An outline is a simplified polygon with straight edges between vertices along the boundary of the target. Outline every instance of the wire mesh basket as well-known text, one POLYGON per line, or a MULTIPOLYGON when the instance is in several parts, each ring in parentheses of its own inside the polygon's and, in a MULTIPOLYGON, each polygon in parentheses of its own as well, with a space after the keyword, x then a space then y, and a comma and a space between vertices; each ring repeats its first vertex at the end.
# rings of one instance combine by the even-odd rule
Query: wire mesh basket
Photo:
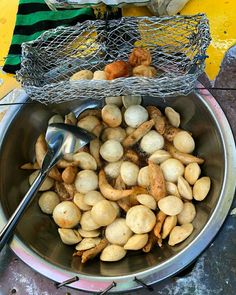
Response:
POLYGON ((208 21, 204 13, 192 16, 154 17, 132 17, 115 20, 103 20, 87 21, 72 27, 61 27, 45 32, 36 40, 22 44, 22 58, 21 69, 17 73, 17 78, 21 83, 23 87, 33 100, 37 100, 44 103, 50 103, 89 98, 98 99, 109 96, 132 95, 147 95, 163 97, 181 95, 186 95, 193 90, 197 78, 204 70, 206 54, 206 50, 210 42, 210 37, 208 21), (103 70, 106 65, 116 60, 128 61, 128 57, 134 47, 143 47, 148 49, 152 56, 152 64, 156 69, 158 74, 155 78, 137 77, 118 78, 110 81, 106 80, 83 80, 71 81, 70 77, 75 73, 81 70, 87 69, 92 71, 103 70))

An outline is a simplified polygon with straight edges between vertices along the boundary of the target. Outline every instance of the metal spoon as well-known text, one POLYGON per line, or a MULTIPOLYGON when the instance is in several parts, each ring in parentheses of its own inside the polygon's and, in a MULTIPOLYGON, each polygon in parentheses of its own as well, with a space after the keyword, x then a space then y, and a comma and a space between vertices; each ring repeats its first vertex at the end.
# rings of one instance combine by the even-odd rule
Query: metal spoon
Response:
POLYGON ((9 220, 0 233, 0 252, 12 235, 18 223, 25 211, 27 207, 30 202, 35 196, 46 177, 51 168, 66 154, 75 152, 96 137, 87 131, 81 128, 74 126, 69 125, 62 123, 55 123, 48 126, 46 133, 46 140, 48 144, 48 151, 45 157, 39 174, 36 178, 28 191, 9 220))

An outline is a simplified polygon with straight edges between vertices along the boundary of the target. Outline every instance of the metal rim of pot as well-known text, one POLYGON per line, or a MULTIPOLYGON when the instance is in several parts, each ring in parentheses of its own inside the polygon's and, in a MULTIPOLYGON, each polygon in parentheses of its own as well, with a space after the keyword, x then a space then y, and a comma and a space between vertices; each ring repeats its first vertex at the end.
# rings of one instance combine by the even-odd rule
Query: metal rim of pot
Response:
MULTIPOLYGON (((62 269, 57 266, 49 263, 28 247, 15 235, 10 243, 10 247, 17 256, 32 268, 43 275, 57 282, 62 283, 56 286, 64 285, 68 285, 73 288, 93 292, 102 292, 103 295, 109 290, 116 292, 121 291, 134 290, 146 285, 147 286, 160 281, 177 273, 187 266, 203 251, 216 235, 223 223, 227 215, 233 200, 235 187, 233 171, 236 171, 236 151, 234 139, 229 123, 224 113, 212 95, 207 90, 203 89, 196 94, 208 110, 215 120, 221 136, 224 149, 225 169, 224 180, 218 202, 210 218, 196 238, 186 247, 173 257, 150 269, 134 274, 124 276, 106 277, 96 276, 91 277, 62 269)), ((0 124, 0 146, 1 146, 6 132, 11 123, 14 119, 21 107, 21 104, 27 100, 28 96, 24 94, 19 97, 17 102, 20 104, 12 106, 7 112, 0 124)), ((5 215, 0 205, 0 228, 3 227, 7 220, 5 215)), ((199 82, 199 88, 204 88, 199 82)))

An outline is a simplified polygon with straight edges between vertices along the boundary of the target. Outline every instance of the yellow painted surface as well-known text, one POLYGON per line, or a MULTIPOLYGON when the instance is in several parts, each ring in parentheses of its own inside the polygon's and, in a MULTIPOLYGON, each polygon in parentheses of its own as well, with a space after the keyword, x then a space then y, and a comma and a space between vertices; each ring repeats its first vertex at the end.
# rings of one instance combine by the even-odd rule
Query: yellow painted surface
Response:
MULTIPOLYGON (((236 27, 235 23, 236 19, 236 0, 191 0, 182 11, 182 14, 193 14, 201 12, 205 12, 209 18, 212 38, 212 42, 208 50, 209 59, 207 60, 206 71, 210 79, 214 79, 218 73, 221 62, 226 51, 229 48, 236 43, 236 27)), ((11 40, 14 27, 17 10, 18 0, 0 0, 0 45, 1 43, 0 52, 0 66, 3 66, 4 58, 7 54, 11 40)), ((18 84, 12 75, 0 73, 0 79, 3 79, 3 83, 0 87, 0 98, 14 88, 20 86, 18 84)), ((130 6, 123 8, 123 16, 150 16, 151 14, 149 10, 145 7, 139 7, 130 6)))
MULTIPOLYGON (((13 32, 14 28, 17 10, 18 4, 18 0, 0 0, 0 45, 1 43, 0 50, 0 66, 3 66, 4 62, 4 58, 7 56, 9 47, 11 42, 13 32)), ((2 97, 13 89, 20 86, 19 85, 11 74, 4 74, 0 72, 0 77, 3 81, 3 82, 0 86, 0 97, 2 97)))

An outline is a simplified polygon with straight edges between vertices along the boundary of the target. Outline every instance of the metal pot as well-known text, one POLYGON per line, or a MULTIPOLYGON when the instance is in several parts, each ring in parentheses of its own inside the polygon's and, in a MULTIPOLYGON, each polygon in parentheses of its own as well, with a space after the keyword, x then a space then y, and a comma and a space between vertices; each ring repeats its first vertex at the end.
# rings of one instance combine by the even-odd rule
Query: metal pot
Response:
MULTIPOLYGON (((50 216, 43 214, 38 207, 37 200, 31 203, 27 211, 18 226, 16 234, 10 244, 11 248, 23 261, 42 274, 57 282, 62 282, 77 276, 79 280, 69 285, 75 288, 92 292, 101 291, 111 288, 111 291, 126 291, 141 287, 139 280, 149 285, 161 280, 178 272, 188 265, 203 251, 219 230, 227 214, 233 199, 235 184, 233 173, 236 168, 236 151, 233 136, 225 115, 215 100, 208 92, 204 90, 201 94, 193 93, 186 97, 169 98, 164 101, 156 98, 144 97, 144 105, 157 105, 162 108, 167 105, 176 109, 181 115, 183 128, 191 131, 196 141, 197 154, 206 159, 205 163, 202 167, 202 173, 209 176, 212 181, 212 188, 207 198, 202 202, 197 203, 197 216, 193 222, 194 232, 186 241, 174 247, 165 245, 163 249, 157 248, 148 254, 133 252, 121 261, 114 263, 105 263, 95 259, 84 265, 82 265, 77 257, 72 258, 73 248, 62 244, 57 231, 57 227, 50 216)), ((21 164, 33 159, 34 155, 34 143, 40 132, 44 132, 49 117, 55 112, 60 112, 64 114, 78 106, 82 102, 78 101, 56 105, 45 106, 38 103, 12 106, 7 113, 1 124, 0 143, 0 229, 6 223, 7 219, 12 213, 28 188, 28 172, 19 170, 21 164)), ((29 99, 23 94, 17 102, 25 102, 29 99)))

